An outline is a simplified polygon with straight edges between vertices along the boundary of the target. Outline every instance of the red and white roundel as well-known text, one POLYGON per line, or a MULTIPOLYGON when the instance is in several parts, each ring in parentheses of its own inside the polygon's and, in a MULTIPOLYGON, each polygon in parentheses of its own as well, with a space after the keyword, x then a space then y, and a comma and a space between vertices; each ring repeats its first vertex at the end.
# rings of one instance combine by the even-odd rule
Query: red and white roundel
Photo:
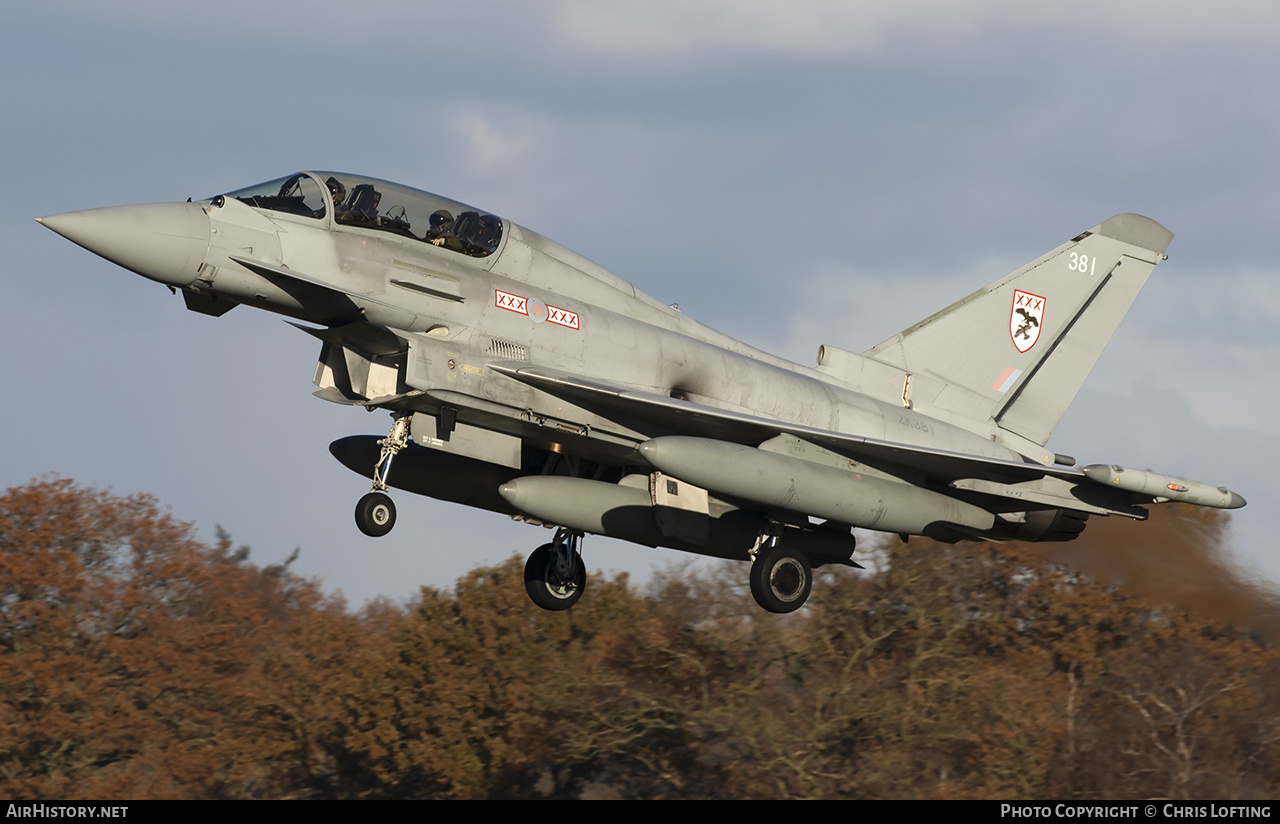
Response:
POLYGON ((1019 290, 1015 290, 1011 310, 1009 329, 1013 343, 1021 354, 1030 350, 1039 338, 1044 318, 1046 298, 1019 290))
POLYGON ((537 323, 541 323, 547 319, 547 306, 535 298, 528 298, 526 305, 526 311, 531 320, 537 323))
POLYGON ((545 303, 535 298, 530 298, 495 289, 494 300, 496 307, 529 317, 533 322, 538 323, 545 321, 574 330, 580 330, 580 318, 578 313, 545 303))

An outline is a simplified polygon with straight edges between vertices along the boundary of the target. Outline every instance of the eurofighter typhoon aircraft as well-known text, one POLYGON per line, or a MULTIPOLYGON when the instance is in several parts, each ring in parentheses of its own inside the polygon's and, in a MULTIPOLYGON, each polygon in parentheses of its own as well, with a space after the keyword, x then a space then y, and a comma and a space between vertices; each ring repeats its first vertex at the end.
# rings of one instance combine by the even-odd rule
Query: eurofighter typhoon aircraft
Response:
POLYGON ((318 397, 338 404, 390 410, 394 422, 387 437, 351 436, 329 445, 339 462, 372 479, 372 489, 356 505, 355 523, 367 536, 385 535, 397 519, 391 487, 558 528, 552 541, 532 551, 525 569, 526 590, 540 608, 565 610, 581 598, 587 581, 579 546, 585 533, 749 562, 751 592, 764 609, 782 614, 800 608, 810 593, 813 566, 854 565, 854 527, 953 542, 963 540, 1066 541, 1078 536, 1090 515, 1146 518, 1145 505, 1173 501, 1223 508, 1240 508, 1246 501, 1225 488, 1110 464, 1084 466, 1044 445, 1173 235, 1145 216, 1119 214, 860 354, 823 344, 813 369, 772 356, 706 327, 570 250, 521 226, 461 203, 382 180, 331 172, 305 172, 195 202, 117 206, 39 218, 44 226, 126 269, 181 291, 189 310, 217 317, 244 303, 297 319, 322 343, 314 378, 318 397))

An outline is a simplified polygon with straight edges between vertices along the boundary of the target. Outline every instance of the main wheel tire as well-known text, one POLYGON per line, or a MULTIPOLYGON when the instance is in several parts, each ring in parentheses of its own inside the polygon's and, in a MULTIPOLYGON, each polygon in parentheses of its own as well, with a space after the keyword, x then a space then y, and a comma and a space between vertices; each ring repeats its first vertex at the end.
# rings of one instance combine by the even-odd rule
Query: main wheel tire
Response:
POLYGON ((357 504, 355 512, 355 519, 359 530, 370 537, 380 537, 390 532, 394 526, 396 518, 396 511, 392 499, 386 494, 379 492, 370 492, 362 497, 357 504))
POLYGON ((758 604, 767 611, 780 614, 793 612, 801 607, 809 596, 812 585, 812 571, 807 559, 802 553, 784 546, 775 546, 761 549, 752 565, 749 578, 751 591, 758 604))
POLYGON ((533 603, 545 610, 558 611, 568 609, 578 602, 584 593, 586 581, 585 568, 580 554, 572 553, 572 568, 567 576, 562 576, 557 569, 557 558, 553 543, 536 548, 528 558, 524 574, 526 590, 533 603))

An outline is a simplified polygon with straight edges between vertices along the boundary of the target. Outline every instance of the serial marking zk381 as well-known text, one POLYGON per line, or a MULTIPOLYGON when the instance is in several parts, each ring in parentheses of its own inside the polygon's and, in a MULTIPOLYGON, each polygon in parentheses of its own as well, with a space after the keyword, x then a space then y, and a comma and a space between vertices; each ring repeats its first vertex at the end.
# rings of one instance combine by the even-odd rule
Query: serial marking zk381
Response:
POLYGON ((574 605, 586 587, 579 540, 588 533, 749 562, 751 590, 762 608, 788 613, 805 603, 817 564, 854 564, 854 527, 939 539, 1062 541, 1078 536, 1090 514, 1146 518, 1144 505, 1172 501, 1227 508, 1244 506, 1242 497, 1224 488, 1117 466, 1085 466, 1044 446, 1173 235, 1145 216, 1119 214, 861 354, 822 345, 814 369, 771 356, 706 327, 557 243, 499 217, 436 195, 375 179, 331 172, 306 172, 196 202, 117 206, 40 218, 42 224, 102 257, 181 292, 189 309, 216 317, 243 303, 309 322, 300 328, 321 340, 315 395, 335 403, 390 410, 395 420, 387 437, 359 436, 337 440, 329 448, 345 466, 372 477, 373 490, 356 505, 356 523, 366 535, 384 535, 396 521, 389 486, 557 527, 554 540, 531 553, 525 572, 527 593, 542 608, 558 610, 574 605))

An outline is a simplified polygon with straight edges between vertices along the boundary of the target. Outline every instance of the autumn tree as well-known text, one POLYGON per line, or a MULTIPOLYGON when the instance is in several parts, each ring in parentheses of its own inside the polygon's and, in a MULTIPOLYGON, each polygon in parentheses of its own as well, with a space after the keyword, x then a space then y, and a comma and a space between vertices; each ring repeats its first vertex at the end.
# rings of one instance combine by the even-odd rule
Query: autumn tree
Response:
POLYGON ((354 628, 337 605, 279 566, 260 569, 245 562, 247 550, 233 551, 229 538, 210 548, 193 539, 189 525, 176 521, 147 496, 122 497, 55 479, 8 490, 0 500, 0 782, 9 796, 74 798, 255 796, 285 794, 311 767, 315 685, 355 642, 354 628), (305 660, 312 650, 329 646, 322 660, 305 660), (325 644, 297 644, 298 639, 323 635, 325 644))
POLYGON ((567 613, 544 613, 523 595, 521 558, 474 570, 451 588, 426 588, 409 604, 375 602, 354 613, 279 563, 259 568, 225 536, 207 546, 145 496, 125 497, 50 480, 7 491, 0 503, 0 786, 14 797, 608 798, 987 798, 1274 797, 1280 787, 1280 657, 1273 646, 1274 598, 1222 560, 1226 519, 1185 508, 1160 509, 1137 532, 1104 520, 1071 545, 868 541, 860 554, 867 571, 823 567, 807 608, 785 617, 762 612, 750 601, 738 564, 704 577, 673 570, 639 590, 624 576, 593 576, 590 596, 567 613))

